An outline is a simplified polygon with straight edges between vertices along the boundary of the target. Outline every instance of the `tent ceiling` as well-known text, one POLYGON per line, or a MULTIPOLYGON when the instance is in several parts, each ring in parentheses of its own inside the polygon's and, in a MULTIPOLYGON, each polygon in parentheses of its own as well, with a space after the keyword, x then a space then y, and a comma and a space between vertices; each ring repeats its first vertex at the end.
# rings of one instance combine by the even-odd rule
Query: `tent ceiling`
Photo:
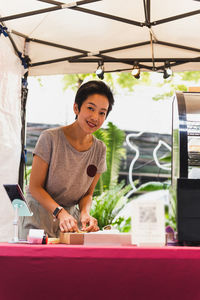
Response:
POLYGON ((96 71, 99 61, 104 63, 105 72, 131 70, 134 62, 138 62, 142 70, 162 71, 166 62, 170 63, 174 71, 193 70, 200 70, 200 37, 199 33, 200 23, 200 2, 193 0, 117 0, 86 0, 74 2, 68 1, 61 2, 52 0, 9 0, 5 1, 0 0, 0 15, 1 29, 8 33, 13 44, 16 52, 20 51, 24 57, 29 56, 29 75, 41 75, 71 73, 91 73, 96 71))

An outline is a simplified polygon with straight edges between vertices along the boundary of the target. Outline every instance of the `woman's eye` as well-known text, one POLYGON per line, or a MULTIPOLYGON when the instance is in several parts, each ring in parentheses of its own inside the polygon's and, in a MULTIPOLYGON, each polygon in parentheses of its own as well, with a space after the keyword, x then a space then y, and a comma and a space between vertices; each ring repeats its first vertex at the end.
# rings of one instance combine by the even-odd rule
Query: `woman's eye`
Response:
POLYGON ((88 107, 88 109, 93 111, 95 109, 92 107, 88 107))
POLYGON ((101 113, 99 114, 104 116, 105 114, 105 112, 99 112, 101 113))

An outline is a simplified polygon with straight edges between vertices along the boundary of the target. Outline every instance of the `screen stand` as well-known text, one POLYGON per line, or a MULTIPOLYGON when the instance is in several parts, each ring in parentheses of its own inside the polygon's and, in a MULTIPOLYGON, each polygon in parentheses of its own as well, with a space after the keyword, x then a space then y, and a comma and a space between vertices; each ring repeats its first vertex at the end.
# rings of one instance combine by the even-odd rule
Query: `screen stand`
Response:
POLYGON ((25 201, 18 199, 16 199, 12 201, 12 205, 14 209, 14 218, 13 222, 14 230, 14 235, 10 243, 20 243, 24 241, 20 241, 18 235, 18 230, 19 216, 32 216, 33 214, 29 209, 25 201))

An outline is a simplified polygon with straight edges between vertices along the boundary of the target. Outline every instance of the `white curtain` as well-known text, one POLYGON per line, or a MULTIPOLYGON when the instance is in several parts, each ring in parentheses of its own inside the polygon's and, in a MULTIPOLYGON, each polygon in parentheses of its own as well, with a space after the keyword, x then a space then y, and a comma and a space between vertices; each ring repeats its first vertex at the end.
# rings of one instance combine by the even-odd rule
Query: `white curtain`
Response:
POLYGON ((0 37, 0 242, 5 242, 10 240, 13 235, 13 227, 12 223, 14 214, 12 205, 3 187, 3 184, 13 184, 18 182, 18 176, 21 151, 21 79, 23 71, 23 68, 20 60, 15 53, 12 45, 10 42, 8 37, 4 37, 2 33, 0 37))

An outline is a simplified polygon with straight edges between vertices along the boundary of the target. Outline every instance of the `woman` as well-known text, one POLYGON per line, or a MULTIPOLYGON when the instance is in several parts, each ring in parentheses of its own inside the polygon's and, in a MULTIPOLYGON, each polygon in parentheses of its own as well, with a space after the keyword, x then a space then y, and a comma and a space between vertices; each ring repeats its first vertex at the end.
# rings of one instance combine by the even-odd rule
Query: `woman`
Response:
POLYGON ((113 95, 109 87, 103 81, 89 81, 81 86, 78 90, 75 98, 74 107, 74 111, 76 115, 75 122, 67 126, 50 129, 43 131, 37 143, 35 148, 29 187, 27 195, 27 201, 33 213, 33 217, 22 217, 20 238, 26 239, 29 229, 33 228, 44 229, 47 234, 51 237, 55 237, 59 235, 60 230, 63 232, 74 232, 80 229, 84 231, 98 231, 98 227, 97 220, 90 215, 90 211, 93 193, 101 173, 106 170, 106 148, 103 142, 94 137, 93 133, 100 128, 111 110, 114 103, 113 95))

